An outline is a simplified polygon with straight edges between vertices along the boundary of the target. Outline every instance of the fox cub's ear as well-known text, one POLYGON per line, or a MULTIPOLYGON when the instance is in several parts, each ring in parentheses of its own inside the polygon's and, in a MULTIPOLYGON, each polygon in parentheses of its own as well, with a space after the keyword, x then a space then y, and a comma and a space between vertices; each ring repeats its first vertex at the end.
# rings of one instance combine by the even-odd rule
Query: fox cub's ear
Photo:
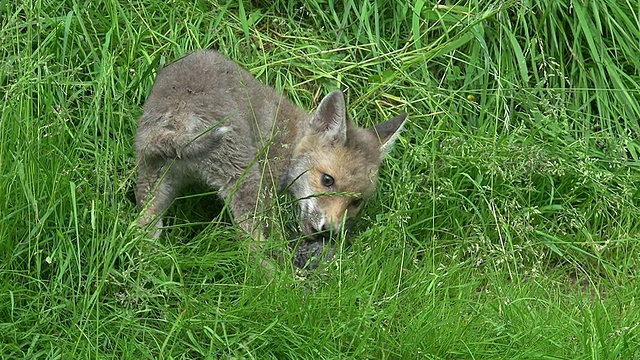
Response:
POLYGON ((383 158, 391 149, 407 118, 407 113, 403 113, 389 120, 379 124, 369 130, 374 132, 374 134, 379 138, 380 144, 381 158, 383 158))
POLYGON ((346 143, 346 107, 343 93, 339 90, 335 90, 324 97, 321 101, 311 120, 311 128, 317 133, 323 134, 331 142, 346 143))

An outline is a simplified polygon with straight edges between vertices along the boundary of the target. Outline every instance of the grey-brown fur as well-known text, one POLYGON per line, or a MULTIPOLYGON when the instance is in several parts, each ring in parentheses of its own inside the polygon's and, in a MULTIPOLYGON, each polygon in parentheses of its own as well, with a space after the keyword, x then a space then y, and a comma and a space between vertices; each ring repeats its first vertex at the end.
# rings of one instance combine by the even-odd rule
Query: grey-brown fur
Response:
MULTIPOLYGON (((256 239, 262 240, 265 227, 256 215, 266 208, 275 191, 289 188, 295 198, 303 198, 314 194, 318 190, 309 191, 318 181, 307 177, 317 176, 316 156, 340 156, 341 161, 351 162, 357 168, 344 168, 332 191, 361 192, 363 199, 373 192, 379 164, 404 122, 406 114, 396 117, 378 128, 360 129, 347 119, 343 95, 337 90, 324 97, 316 114, 310 114, 296 106, 273 89, 260 83, 249 73, 221 54, 212 50, 204 50, 192 54, 162 69, 144 106, 144 112, 139 120, 135 141, 136 156, 139 169, 137 188, 138 205, 143 211, 139 224, 163 226, 159 218, 184 186, 194 182, 199 182, 219 191, 219 196, 226 201, 237 223, 256 239), (356 172, 369 174, 371 184, 364 184, 356 172), (325 152, 332 155, 318 155, 317 152, 325 152)), ((303 211, 301 228, 308 234, 315 230, 315 225, 327 223, 313 218, 314 201, 305 203, 313 210, 303 211)))

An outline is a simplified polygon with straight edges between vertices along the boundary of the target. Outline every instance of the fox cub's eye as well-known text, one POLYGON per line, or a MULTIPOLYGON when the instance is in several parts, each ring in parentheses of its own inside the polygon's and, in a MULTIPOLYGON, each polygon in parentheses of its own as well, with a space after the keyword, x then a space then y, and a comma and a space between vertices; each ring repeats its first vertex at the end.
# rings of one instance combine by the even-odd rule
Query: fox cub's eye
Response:
POLYGON ((327 174, 322 174, 321 179, 323 186, 327 187, 331 187, 334 183, 334 178, 331 176, 327 174))

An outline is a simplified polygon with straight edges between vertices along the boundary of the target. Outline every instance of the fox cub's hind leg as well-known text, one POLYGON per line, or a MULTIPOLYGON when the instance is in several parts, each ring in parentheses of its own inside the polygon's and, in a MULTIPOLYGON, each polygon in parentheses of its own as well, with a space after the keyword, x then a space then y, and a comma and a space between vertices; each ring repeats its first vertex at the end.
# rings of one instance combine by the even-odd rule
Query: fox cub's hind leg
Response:
MULTIPOLYGON (((143 211, 138 223, 142 226, 150 226, 154 221, 156 229, 162 227, 162 220, 159 218, 168 207, 184 186, 198 181, 193 176, 193 169, 201 168, 210 165, 203 160, 230 129, 218 124, 210 125, 199 116, 179 114, 178 115, 145 113, 140 119, 136 139, 136 148, 138 165, 137 200, 139 208, 143 211)), ((155 237, 159 236, 160 232, 156 230, 155 237)))
POLYGON ((148 161, 141 159, 139 165, 136 196, 138 207, 143 211, 138 221, 139 226, 144 227, 154 226, 156 230, 154 233, 154 238, 159 238, 160 234, 160 228, 164 225, 161 216, 178 194, 180 186, 179 182, 171 168, 172 164, 165 161, 160 162, 148 161))

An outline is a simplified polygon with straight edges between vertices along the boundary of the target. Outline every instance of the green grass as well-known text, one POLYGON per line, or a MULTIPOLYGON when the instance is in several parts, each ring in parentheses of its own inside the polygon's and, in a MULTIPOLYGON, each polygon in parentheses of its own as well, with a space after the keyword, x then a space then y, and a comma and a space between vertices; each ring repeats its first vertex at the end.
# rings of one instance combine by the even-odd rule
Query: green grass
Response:
POLYGON ((26 0, 0 3, 0 96, 3 100, 0 122, 0 355, 4 358, 470 358, 640 359, 640 141, 640 21, 638 4, 622 1, 461 1, 457 2, 391 1, 256 1, 252 2, 26 0), (225 214, 218 218, 207 197, 182 198, 171 212, 173 227, 152 252, 135 230, 133 133, 158 67, 198 48, 217 48, 309 110, 329 91, 338 87, 346 90, 351 115, 360 125, 372 125, 405 110, 410 120, 382 170, 378 193, 364 208, 351 242, 327 268, 298 274, 282 263, 272 279, 267 279, 225 214))

